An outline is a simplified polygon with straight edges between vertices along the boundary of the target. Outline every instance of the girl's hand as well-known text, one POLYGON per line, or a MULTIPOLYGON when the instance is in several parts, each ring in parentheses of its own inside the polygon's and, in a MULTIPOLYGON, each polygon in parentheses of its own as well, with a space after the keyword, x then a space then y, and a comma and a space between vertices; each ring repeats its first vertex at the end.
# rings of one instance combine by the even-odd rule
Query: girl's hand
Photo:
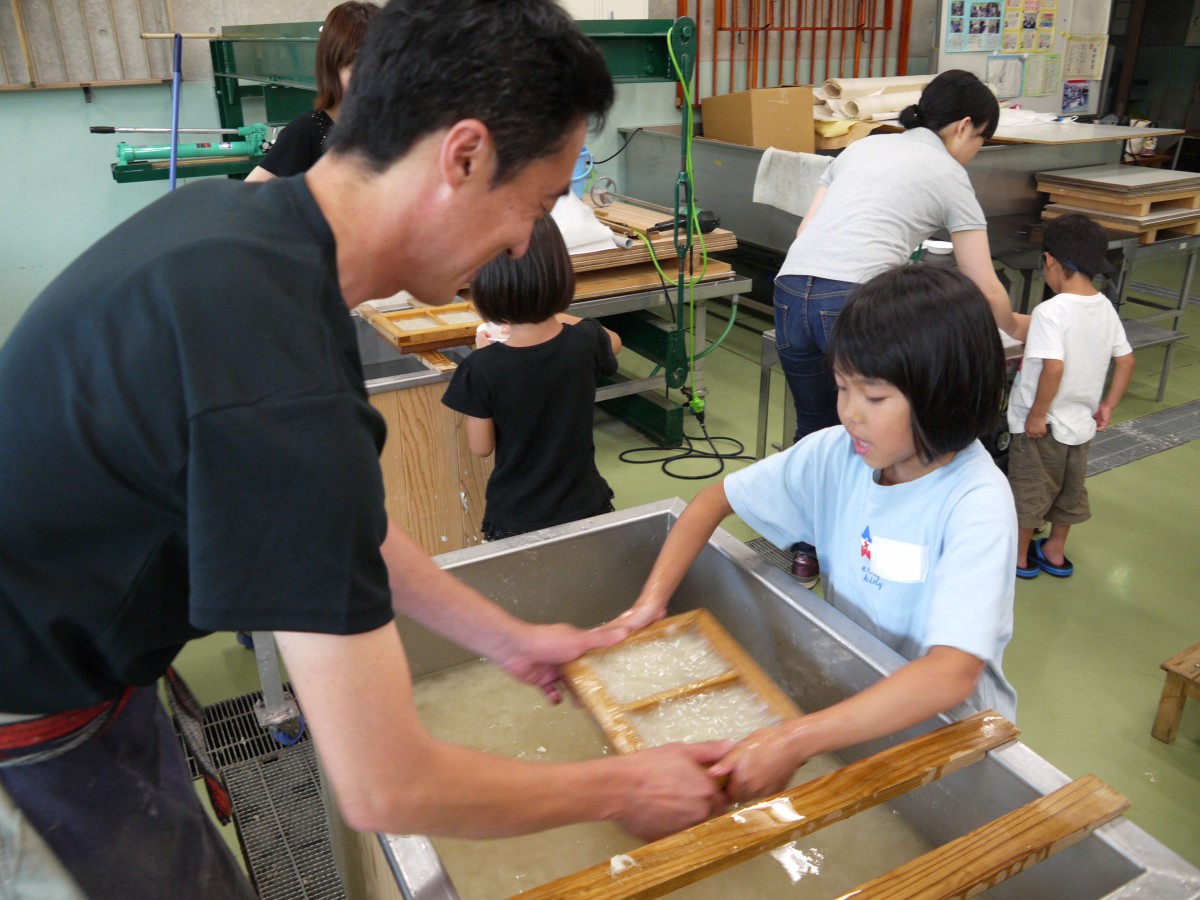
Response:
POLYGON ((710 776, 719 781, 727 777, 726 792, 735 803, 775 794, 784 790, 796 770, 807 760, 807 756, 798 756, 793 737, 783 726, 775 726, 754 732, 737 744, 729 754, 708 769, 710 776))
POLYGON ((624 626, 629 634, 663 618, 666 610, 666 603, 643 595, 639 597, 631 608, 622 613, 609 624, 613 626, 624 626))

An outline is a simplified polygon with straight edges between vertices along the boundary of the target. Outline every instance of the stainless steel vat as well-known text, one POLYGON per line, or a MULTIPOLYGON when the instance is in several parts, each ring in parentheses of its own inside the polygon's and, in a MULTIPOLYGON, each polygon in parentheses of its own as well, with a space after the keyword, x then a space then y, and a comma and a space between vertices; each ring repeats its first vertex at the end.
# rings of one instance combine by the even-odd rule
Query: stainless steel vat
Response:
MULTIPOLYGON (((700 606, 708 608, 755 659, 805 709, 818 709, 845 698, 899 667, 905 661, 727 533, 718 530, 678 590, 669 612, 678 613, 700 606)), ((685 505, 673 499, 443 555, 438 561, 455 575, 525 619, 540 622, 569 621, 582 626, 595 625, 620 613, 635 598, 671 525, 685 505)), ((1107 897, 1164 900, 1200 897, 1200 871, 1122 817, 1075 845, 992 889, 986 896, 1000 898, 1075 900, 1107 897)), ((914 791, 892 805, 934 844, 944 843, 1067 783, 1070 779, 1021 743, 1014 743, 990 754, 983 762, 914 791)), ((421 836, 378 836, 399 885, 399 895, 417 900, 447 900, 458 897, 430 842, 421 836)), ((414 678, 465 662, 474 656, 411 622, 400 623, 414 678)), ((848 763, 959 717, 951 715, 887 738, 844 751, 838 755, 848 763)))

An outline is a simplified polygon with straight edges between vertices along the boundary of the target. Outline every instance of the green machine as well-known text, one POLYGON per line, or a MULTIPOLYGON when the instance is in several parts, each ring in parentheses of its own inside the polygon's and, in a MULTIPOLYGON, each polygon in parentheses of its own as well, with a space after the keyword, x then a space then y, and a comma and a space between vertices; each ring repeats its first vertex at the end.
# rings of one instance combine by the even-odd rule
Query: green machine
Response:
MULTIPOLYGON (((581 20, 580 27, 600 47, 614 81, 619 84, 668 82, 682 85, 685 99, 682 116, 680 168, 675 190, 674 236, 679 265, 673 321, 668 321, 648 311, 625 313, 607 318, 605 322, 620 334, 625 347, 652 361, 663 370, 666 387, 684 391, 694 412, 702 416, 705 401, 688 388, 688 380, 693 374, 695 330, 691 323, 683 323, 688 262, 691 258, 693 235, 701 229, 692 193, 690 169, 691 111, 689 86, 695 72, 698 38, 694 21, 686 16, 673 20, 581 20)), ((664 447, 679 447, 683 441, 684 408, 654 394, 632 394, 601 401, 601 408, 623 420, 664 447)))
MULTIPOLYGON (((281 126, 312 107, 316 89, 315 74, 316 46, 322 22, 223 27, 221 37, 209 40, 220 128, 208 129, 179 128, 179 134, 213 134, 213 140, 178 144, 177 154, 187 177, 246 175, 257 165, 266 148, 269 127, 281 126), (242 104, 248 98, 262 99, 267 123, 247 123, 242 104)), ((111 174, 119 184, 167 179, 168 173, 163 161, 169 160, 170 146, 139 146, 119 142, 111 174)), ((171 133, 168 128, 126 128, 95 126, 92 133, 171 133)))

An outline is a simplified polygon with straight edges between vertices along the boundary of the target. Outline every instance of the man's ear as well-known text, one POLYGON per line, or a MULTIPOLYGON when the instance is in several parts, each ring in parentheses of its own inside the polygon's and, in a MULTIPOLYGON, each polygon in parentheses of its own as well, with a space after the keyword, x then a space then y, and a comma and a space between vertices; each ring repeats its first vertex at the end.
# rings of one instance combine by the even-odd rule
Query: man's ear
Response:
POLYGON ((490 182, 490 172, 495 168, 494 151, 489 129, 478 119, 463 119, 451 125, 441 142, 440 167, 447 184, 457 187, 472 179, 481 177, 490 182))

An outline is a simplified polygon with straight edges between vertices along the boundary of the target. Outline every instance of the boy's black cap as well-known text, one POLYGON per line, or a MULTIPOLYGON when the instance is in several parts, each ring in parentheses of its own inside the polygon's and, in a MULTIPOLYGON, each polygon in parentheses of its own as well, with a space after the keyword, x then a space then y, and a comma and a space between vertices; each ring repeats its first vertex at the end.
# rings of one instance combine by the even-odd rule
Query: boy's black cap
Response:
POLYGON ((1043 248, 1065 268, 1092 277, 1098 274, 1109 274, 1115 269, 1106 258, 1107 240, 1101 227, 1085 215, 1076 212, 1051 219, 1046 226, 1043 235, 1043 248))

